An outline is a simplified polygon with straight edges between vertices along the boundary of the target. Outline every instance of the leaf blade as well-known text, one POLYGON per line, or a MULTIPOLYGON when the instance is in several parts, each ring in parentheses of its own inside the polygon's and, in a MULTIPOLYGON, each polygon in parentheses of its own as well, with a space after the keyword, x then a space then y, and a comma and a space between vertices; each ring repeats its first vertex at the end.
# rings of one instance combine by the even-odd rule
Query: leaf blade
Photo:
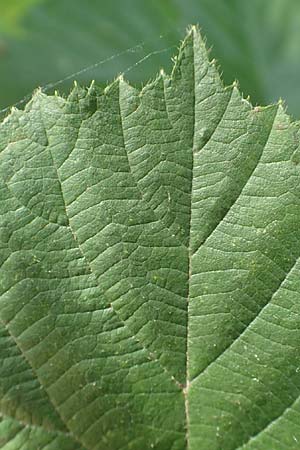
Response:
MULTIPOLYGON (((75 86, 68 98, 48 97, 38 91, 23 112, 13 111, 0 127, 1 216, 1 291, 0 318, 32 368, 76 446, 92 449, 108 449, 207 450, 260 449, 267 442, 284 442, 292 448, 298 437, 295 427, 286 425, 297 412, 300 386, 298 340, 297 280, 300 237, 297 222, 300 213, 298 173, 299 125, 291 122, 280 104, 265 108, 254 108, 241 97, 236 86, 225 88, 213 63, 209 59, 198 29, 192 26, 181 48, 171 76, 162 73, 139 93, 120 77, 103 91, 93 85, 86 89, 75 86), (281 441, 282 423, 286 428, 281 441), (278 356, 283 347, 286 354, 278 356)), ((8 420, 22 420, 17 416, 8 420)))

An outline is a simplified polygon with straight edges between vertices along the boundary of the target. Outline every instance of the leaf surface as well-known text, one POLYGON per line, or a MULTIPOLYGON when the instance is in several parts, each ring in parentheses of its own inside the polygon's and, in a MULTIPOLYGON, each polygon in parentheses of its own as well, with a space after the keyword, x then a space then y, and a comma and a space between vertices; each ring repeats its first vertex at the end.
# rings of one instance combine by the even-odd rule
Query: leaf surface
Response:
POLYGON ((280 104, 264 108, 252 107, 240 94, 236 85, 224 88, 214 62, 210 62, 198 30, 193 27, 182 44, 170 77, 163 72, 139 92, 120 77, 106 89, 75 87, 67 98, 36 93, 24 111, 14 110, 0 125, 0 243, 1 247, 0 310, 0 442, 3 449, 118 450, 231 450, 298 449, 300 440, 299 419, 300 362, 299 347, 299 270, 300 242, 299 124, 291 122, 280 104))

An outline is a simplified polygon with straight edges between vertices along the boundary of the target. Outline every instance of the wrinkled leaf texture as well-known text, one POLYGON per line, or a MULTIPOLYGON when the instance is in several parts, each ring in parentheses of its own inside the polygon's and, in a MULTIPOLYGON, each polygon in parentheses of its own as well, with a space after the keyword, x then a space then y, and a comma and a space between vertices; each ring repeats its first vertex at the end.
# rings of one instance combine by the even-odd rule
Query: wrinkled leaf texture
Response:
POLYGON ((23 111, 14 109, 0 126, 0 259, 1 263, 0 294, 0 445, 4 450, 267 450, 300 449, 300 259, 300 181, 299 124, 291 122, 280 103, 266 108, 253 107, 240 94, 236 85, 224 88, 214 62, 209 60, 198 29, 193 26, 182 44, 171 75, 162 72, 139 92, 120 77, 103 91, 92 84, 87 90, 76 85, 68 98, 37 93, 23 111))

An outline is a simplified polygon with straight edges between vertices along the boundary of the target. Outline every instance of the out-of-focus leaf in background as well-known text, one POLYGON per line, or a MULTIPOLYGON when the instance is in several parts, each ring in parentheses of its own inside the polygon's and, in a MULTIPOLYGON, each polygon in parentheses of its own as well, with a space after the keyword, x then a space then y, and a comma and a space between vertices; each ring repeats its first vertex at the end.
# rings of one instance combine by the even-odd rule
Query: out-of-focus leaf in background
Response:
MULTIPOLYGON (((300 2, 296 0, 195 0, 125 0, 121 2, 102 0, 0 0, 0 109, 13 104, 38 86, 43 86, 50 82, 59 80, 83 68, 144 42, 141 46, 114 58, 76 77, 86 84, 93 78, 101 84, 113 78, 117 72, 122 72, 150 53, 157 52, 131 70, 127 77, 133 82, 142 82, 155 75, 155 70, 159 65, 170 66, 170 56, 176 52, 175 47, 160 53, 162 49, 177 45, 178 38, 183 37, 186 26, 191 23, 199 23, 224 71, 224 78, 227 83, 237 78, 245 95, 250 95, 253 102, 264 104, 275 101, 280 97, 286 100, 290 113, 300 117, 300 2)), ((60 91, 68 91, 68 83, 60 85, 60 91)))
POLYGON ((23 18, 33 5, 37 4, 40 0, 14 0, 10 1, 4 0, 0 0, 0 32, 10 35, 19 35, 22 30, 20 24, 23 18))

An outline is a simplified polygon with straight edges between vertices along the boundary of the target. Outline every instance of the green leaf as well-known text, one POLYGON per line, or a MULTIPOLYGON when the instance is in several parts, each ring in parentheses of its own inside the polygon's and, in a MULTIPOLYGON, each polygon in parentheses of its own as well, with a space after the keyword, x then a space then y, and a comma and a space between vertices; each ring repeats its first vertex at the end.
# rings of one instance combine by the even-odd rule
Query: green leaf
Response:
POLYGON ((29 12, 33 5, 35 5, 41 0, 11 0, 9 3, 5 0, 0 0, 1 17, 0 18, 0 30, 1 34, 15 35, 18 36, 24 31, 20 25, 20 23, 24 17, 29 12))
POLYGON ((255 109, 240 94, 236 85, 224 88, 214 62, 210 62, 198 30, 194 26, 184 40, 170 77, 163 72, 139 91, 120 77, 103 91, 93 84, 87 89, 76 86, 67 98, 43 95, 39 90, 23 111, 14 109, 0 126, 0 326, 0 443, 3 450, 141 450, 290 450, 299 448, 300 380, 299 258, 300 240, 299 124, 291 122, 281 104, 255 109))

